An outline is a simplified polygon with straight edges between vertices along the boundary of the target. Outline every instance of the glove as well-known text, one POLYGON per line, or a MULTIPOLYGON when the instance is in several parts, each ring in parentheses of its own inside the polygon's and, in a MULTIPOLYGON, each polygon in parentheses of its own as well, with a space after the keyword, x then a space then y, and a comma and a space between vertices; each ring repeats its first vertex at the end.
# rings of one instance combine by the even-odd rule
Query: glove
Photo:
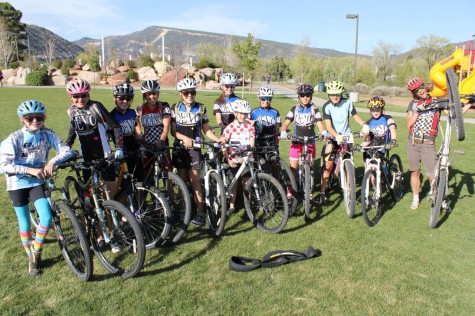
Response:
POLYGON ((338 135, 337 137, 336 135, 336 140, 338 144, 339 144, 343 142, 343 136, 342 135, 338 135))
POLYGON ((368 125, 367 124, 363 124, 362 129, 363 136, 364 134, 365 136, 369 134, 370 130, 368 125))
POLYGON ((390 145, 394 147, 398 146, 397 145, 397 140, 395 139, 391 139, 389 142, 390 145))
POLYGON ((287 132, 285 131, 281 131, 280 136, 281 139, 286 139, 287 137, 287 132))
POLYGON ((165 142, 163 140, 159 139, 157 142, 157 147, 159 150, 163 150, 165 145, 165 142))
POLYGON ((418 113, 420 113, 425 110, 425 106, 423 104, 419 104, 418 106, 417 104, 416 111, 418 113))
POLYGON ((324 130, 321 132, 322 137, 327 138, 329 138, 331 135, 328 131, 324 130))
POLYGON ((124 158, 124 154, 123 149, 119 148, 117 150, 116 148, 115 154, 115 158, 116 160, 120 160, 124 158))

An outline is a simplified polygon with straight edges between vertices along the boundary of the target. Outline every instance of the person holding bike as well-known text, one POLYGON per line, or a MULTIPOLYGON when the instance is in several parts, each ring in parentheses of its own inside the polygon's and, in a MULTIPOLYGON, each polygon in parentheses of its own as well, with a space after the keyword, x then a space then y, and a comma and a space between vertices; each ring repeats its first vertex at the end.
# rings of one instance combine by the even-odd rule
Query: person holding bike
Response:
MULTIPOLYGON (((318 128, 321 134, 326 134, 327 133, 324 128, 320 111, 312 101, 314 90, 314 86, 307 84, 303 84, 297 87, 297 92, 299 103, 293 106, 287 114, 287 115, 281 129, 281 138, 286 138, 289 125, 294 122, 293 136, 306 136, 313 137, 316 135, 315 130, 315 124, 318 128)), ((290 148, 289 157, 290 167, 295 177, 297 177, 298 161, 304 145, 293 141, 290 148)), ((315 140, 312 140, 312 143, 308 145, 308 149, 314 160, 316 159, 316 155, 315 140)))
MULTIPOLYGON (((397 126, 392 116, 383 114, 385 105, 385 102, 383 98, 378 96, 372 96, 368 101, 367 106, 370 110, 371 118, 366 123, 369 127, 369 132, 361 146, 378 146, 388 144, 397 144, 396 135, 396 130, 397 126)), ((364 153, 363 157, 364 159, 368 158, 367 153, 364 153)))
POLYGON ((238 82, 238 79, 236 75, 231 73, 225 73, 220 76, 220 81, 223 91, 221 95, 216 99, 213 108, 213 113, 216 117, 216 123, 218 124, 222 131, 224 131, 224 128, 234 120, 234 112, 231 105, 234 101, 239 99, 234 93, 235 88, 238 82))
MULTIPOLYGON (((141 133, 140 125, 138 124, 136 111, 130 108, 134 98, 134 88, 128 83, 114 85, 113 92, 115 107, 110 113, 116 124, 120 126, 120 132, 122 136, 124 150, 131 153, 135 152, 139 149, 140 145, 138 141, 141 133)), ((130 155, 126 160, 128 170, 132 171, 135 179, 143 182, 144 176, 142 160, 130 155)))
POLYGON ((177 168, 179 176, 186 182, 190 182, 197 207, 197 214, 190 223, 195 226, 201 226, 205 224, 204 206, 203 195, 200 182, 200 177, 202 165, 202 156, 199 148, 194 149, 194 143, 200 143, 202 134, 205 134, 207 137, 216 142, 221 142, 221 139, 217 137, 209 127, 208 122, 209 122, 205 105, 195 101, 197 84, 195 80, 191 78, 184 78, 178 82, 177 89, 180 95, 181 99, 178 103, 172 105, 171 114, 171 132, 175 139, 176 147, 173 151, 172 160, 173 165, 177 168), (181 142, 184 148, 178 144, 181 142))
POLYGON ((419 194, 421 186, 421 162, 423 162, 426 175, 431 182, 434 176, 434 172, 437 162, 437 156, 435 146, 435 140, 437 135, 441 114, 441 110, 437 109, 425 110, 425 107, 431 104, 433 100, 429 93, 429 86, 425 84, 422 78, 418 77, 414 77, 408 81, 406 87, 412 93, 413 99, 409 104, 407 109, 406 124, 409 129, 409 135, 406 147, 407 157, 408 155, 409 171, 411 172, 410 181, 413 198, 410 208, 414 210, 417 209, 420 203, 419 194))
POLYGON ((256 131, 256 142, 259 143, 259 138, 263 139, 263 141, 267 142, 270 140, 265 136, 275 136, 275 144, 277 144, 278 139, 279 131, 281 124, 280 114, 278 110, 274 109, 271 105, 272 100, 273 96, 273 90, 268 87, 262 87, 258 89, 257 94, 260 103, 260 107, 256 108, 251 112, 250 116, 250 120, 252 120, 257 128, 256 131))
POLYGON ((325 122, 325 126, 328 132, 334 139, 325 145, 325 157, 321 157, 324 161, 324 170, 321 180, 320 203, 323 204, 327 203, 327 198, 325 194, 326 189, 339 147, 338 144, 342 140, 343 134, 351 133, 349 117, 352 117, 362 128, 363 134, 366 135, 369 133, 369 127, 362 118, 358 115, 356 110, 351 101, 351 100, 342 97, 345 90, 343 83, 337 81, 333 81, 327 84, 326 91, 330 99, 323 105, 323 118, 325 122))
POLYGON ((28 100, 21 103, 16 111, 24 128, 11 133, 1 144, 0 159, 0 172, 6 174, 7 191, 11 200, 18 220, 20 239, 29 259, 29 275, 36 276, 41 273, 41 253, 44 241, 52 223, 51 209, 43 190, 43 181, 52 175, 55 165, 74 157, 74 153, 70 149, 59 137, 54 131, 45 127, 44 123, 46 119, 46 108, 41 102, 34 100, 28 100), (32 240, 32 234, 29 205, 29 200, 34 204, 39 216, 39 221, 34 240, 32 240), (48 162, 48 155, 50 148, 54 148, 58 154, 48 162))
MULTIPOLYGON (((246 146, 255 147, 255 130, 253 122, 249 120, 250 104, 244 100, 237 100, 232 103, 235 119, 224 129, 223 136, 226 142, 231 145, 234 144, 240 144, 236 147, 230 147, 228 151, 226 151, 226 158, 230 167, 231 172, 234 176, 237 172, 241 164, 242 157, 240 155, 239 146, 246 146)), ((227 213, 229 217, 231 215, 235 212, 235 205, 237 190, 236 185, 233 189, 229 208, 227 213)), ((245 180, 243 176, 242 183, 244 186, 245 180)))

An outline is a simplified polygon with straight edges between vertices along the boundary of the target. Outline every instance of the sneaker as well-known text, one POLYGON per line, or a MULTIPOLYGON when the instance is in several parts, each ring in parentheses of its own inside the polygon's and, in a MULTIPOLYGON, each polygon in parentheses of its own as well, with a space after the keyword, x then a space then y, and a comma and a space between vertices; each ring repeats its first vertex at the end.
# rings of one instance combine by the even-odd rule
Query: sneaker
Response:
POLYGON ((29 268, 29 275, 32 276, 38 276, 41 272, 40 268, 41 258, 41 252, 35 251, 32 242, 30 245, 29 268))
POLYGON ((105 247, 106 243, 105 245, 105 241, 103 237, 99 237, 97 240, 98 247, 101 249, 105 247))
POLYGON ((328 203, 328 199, 326 198, 325 194, 320 194, 319 199, 319 204, 323 205, 328 203))
POLYGON ((194 226, 203 226, 205 223, 205 217, 203 213, 197 213, 195 217, 193 219, 190 224, 194 226))
POLYGON ((235 213, 235 209, 233 208, 229 208, 227 211, 227 216, 229 217, 233 214, 235 213))
POLYGON ((451 212, 451 208, 448 203, 444 200, 442 203, 442 209, 444 209, 446 213, 450 213, 451 212))
POLYGON ((118 253, 122 250, 121 249, 120 245, 116 242, 112 242, 111 245, 111 249, 112 253, 118 253))
POLYGON ((412 210, 416 210, 417 209, 419 205, 419 201, 417 200, 413 200, 410 206, 410 207, 412 210))

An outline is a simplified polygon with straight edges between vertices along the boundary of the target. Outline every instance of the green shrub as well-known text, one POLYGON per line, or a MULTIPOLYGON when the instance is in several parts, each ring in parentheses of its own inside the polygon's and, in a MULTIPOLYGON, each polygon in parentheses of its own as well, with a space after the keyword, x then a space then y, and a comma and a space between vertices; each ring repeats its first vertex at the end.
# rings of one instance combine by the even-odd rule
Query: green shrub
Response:
POLYGON ((19 67, 20 66, 20 62, 19 61, 15 61, 13 62, 12 62, 8 64, 8 68, 15 69, 19 67))
POLYGON ((126 72, 125 77, 131 81, 137 80, 138 78, 139 77, 137 72, 133 70, 130 70, 126 72))
POLYGON ((61 69, 62 65, 63 64, 61 60, 60 60, 57 59, 53 61, 52 64, 55 69, 61 69))
POLYGON ((95 56, 91 56, 89 60, 90 70, 96 72, 101 70, 99 59, 99 56, 97 55, 95 56))
POLYGON ((25 78, 25 82, 27 86, 40 86, 47 85, 48 83, 49 77, 47 72, 44 68, 40 70, 35 70, 27 74, 25 78))
POLYGON ((135 60, 126 60, 125 63, 125 65, 129 67, 130 68, 136 68, 137 66, 137 64, 135 60))
POLYGON ((69 75, 69 69, 75 65, 75 60, 66 60, 62 61, 61 73, 66 76, 69 75))
POLYGON ((148 67, 153 67, 154 63, 150 56, 146 55, 143 55, 139 57, 138 64, 139 67, 145 67, 150 66, 148 67))

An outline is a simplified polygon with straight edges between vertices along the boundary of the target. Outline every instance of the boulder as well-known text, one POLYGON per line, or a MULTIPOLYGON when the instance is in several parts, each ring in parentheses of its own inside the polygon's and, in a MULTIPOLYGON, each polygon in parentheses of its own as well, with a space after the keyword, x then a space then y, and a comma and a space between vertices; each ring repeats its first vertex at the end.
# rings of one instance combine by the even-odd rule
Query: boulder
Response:
POLYGON ((158 74, 160 77, 168 71, 172 70, 173 67, 167 63, 165 62, 160 62, 158 61, 154 63, 154 68, 158 74))
POLYGON ((115 74, 108 77, 107 80, 108 83, 113 86, 127 82, 128 80, 123 73, 117 73, 119 74, 115 74))
POLYGON ((214 73, 215 73, 215 69, 211 68, 207 67, 209 68, 204 68, 200 70, 200 74, 201 73, 205 76, 203 80, 206 81, 212 79, 213 79, 214 73))
POLYGON ((17 85, 25 85, 25 83, 26 75, 31 72, 31 69, 27 67, 28 68, 24 68, 20 67, 17 71, 17 75, 15 78, 15 82, 13 82, 17 85))
POLYGON ((123 65, 119 67, 116 69, 120 72, 125 73, 129 71, 130 69, 130 67, 128 66, 123 65))
POLYGON ((174 69, 167 72, 162 76, 161 76, 159 81, 160 85, 167 86, 176 86, 177 82, 186 77, 187 76, 187 72, 183 69, 174 69))
POLYGON ((139 80, 158 80, 158 77, 154 69, 150 67, 142 67, 137 70, 138 76, 139 76, 139 80))
POLYGON ((206 82, 206 89, 213 90, 219 90, 221 89, 221 85, 220 83, 213 80, 206 82))
POLYGON ((99 83, 101 79, 101 73, 99 72, 82 71, 78 71, 77 75, 75 76, 79 79, 84 79, 88 81, 92 84, 93 83, 99 83))
POLYGON ((67 81, 67 76, 65 75, 56 75, 51 77, 51 84, 57 86, 65 85, 67 81))

